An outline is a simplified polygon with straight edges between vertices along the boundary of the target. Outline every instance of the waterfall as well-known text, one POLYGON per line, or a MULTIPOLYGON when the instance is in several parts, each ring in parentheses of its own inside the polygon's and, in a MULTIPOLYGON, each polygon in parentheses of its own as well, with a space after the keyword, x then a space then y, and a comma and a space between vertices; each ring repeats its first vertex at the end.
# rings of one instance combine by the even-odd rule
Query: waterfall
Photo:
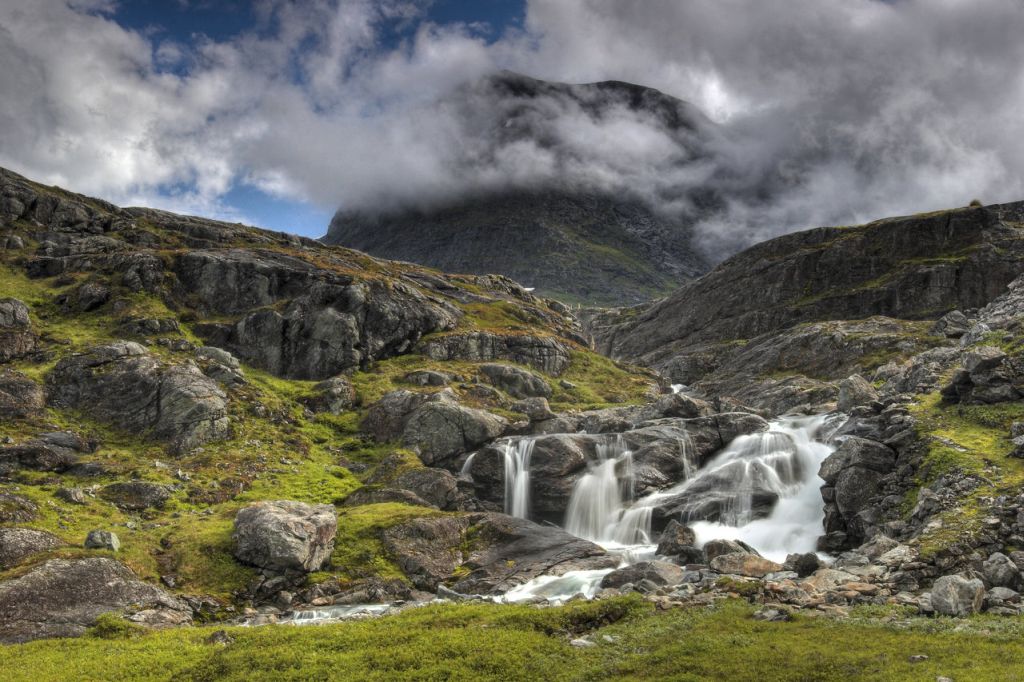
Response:
POLYGON ((460 470, 459 477, 462 478, 467 478, 471 479, 471 468, 477 454, 478 453, 474 452, 469 455, 463 464, 460 470))
POLYGON ((504 507, 505 513, 515 517, 527 518, 529 513, 530 491, 530 459, 535 443, 535 439, 531 437, 510 439, 504 443, 504 477, 505 484, 504 507))
MULTIPOLYGON (((621 435, 617 435, 596 446, 597 461, 588 463, 588 470, 576 483, 569 501, 565 525, 567 531, 576 536, 596 542, 618 542, 616 527, 622 516, 626 503, 631 500, 633 483, 632 454, 626 447, 621 435)), ((624 544, 640 544, 638 536, 634 533, 624 544)))

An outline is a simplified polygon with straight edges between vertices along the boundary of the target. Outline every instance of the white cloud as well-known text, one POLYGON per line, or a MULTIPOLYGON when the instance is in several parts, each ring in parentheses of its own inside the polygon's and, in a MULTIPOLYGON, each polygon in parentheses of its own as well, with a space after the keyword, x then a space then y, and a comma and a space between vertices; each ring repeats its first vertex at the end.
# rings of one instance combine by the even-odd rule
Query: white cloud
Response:
POLYGON ((636 4, 607 0, 530 0, 524 28, 491 43, 478 26, 420 24, 405 42, 383 49, 382 29, 391 22, 421 22, 427 3, 396 0, 260 0, 261 31, 223 42, 204 40, 192 48, 126 30, 113 21, 111 2, 40 0, 31 3, 0 3, 0 164, 44 180, 119 201, 232 216, 222 197, 237 182, 247 182, 274 196, 378 211, 397 202, 441 200, 471 190, 554 182, 630 190, 670 208, 685 207, 681 189, 708 185, 726 196, 728 210, 702 226, 706 246, 720 253, 759 238, 814 224, 844 222, 964 203, 975 196, 987 201, 1024 199, 1024 40, 1024 8, 1018 0, 792 0, 784 4, 749 0, 648 0, 636 4), (509 105, 463 84, 502 67, 572 83, 617 78, 648 85, 693 102, 723 126, 718 134, 698 139, 674 137, 652 118, 620 107, 598 120, 566 97, 543 98, 522 115, 546 140, 522 139, 494 127, 509 105), (687 147, 714 154, 714 162, 680 164, 687 147))

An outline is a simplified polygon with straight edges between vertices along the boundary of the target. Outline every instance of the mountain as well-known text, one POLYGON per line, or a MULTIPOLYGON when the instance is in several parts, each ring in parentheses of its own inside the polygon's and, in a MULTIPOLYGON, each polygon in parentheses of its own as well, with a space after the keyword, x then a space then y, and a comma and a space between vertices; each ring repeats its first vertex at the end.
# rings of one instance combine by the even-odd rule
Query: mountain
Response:
MULTIPOLYGON (((436 201, 427 206, 337 212, 323 241, 362 250, 376 256, 415 262, 453 272, 504 274, 543 294, 567 301, 602 305, 638 303, 665 293, 707 270, 708 260, 694 245, 692 226, 696 217, 716 203, 710 192, 686 191, 670 199, 690 205, 690 212, 655 210, 650 201, 622 187, 605 187, 568 181, 537 186, 500 186, 451 199, 436 201)), ((653 89, 616 81, 577 85, 545 82, 506 72, 466 87, 454 95, 452 105, 472 126, 474 138, 489 147, 480 157, 507 154, 521 144, 537 145, 560 166, 586 163, 549 123, 567 108, 596 122, 632 115, 670 144, 674 168, 685 168, 707 158, 706 140, 714 125, 691 105, 653 89)))
POLYGON ((766 664, 810 680, 826 665, 848 675, 921 649, 917 631, 948 628, 937 673, 997 680, 1021 645, 971 635, 1014 625, 1024 584, 1024 440, 1024 204, 966 208, 845 228, 821 228, 757 245, 653 305, 588 313, 585 320, 501 275, 456 275, 267 230, 142 208, 121 208, 0 170, 0 637, 10 679, 260 678, 290 675, 362 679, 551 677, 602 678, 613 656, 615 674, 658 679, 677 675, 681 661, 700 678, 762 678, 766 664), (658 373, 597 354, 586 329, 607 352, 645 362, 691 387, 671 391, 658 373), (813 610, 794 630, 776 621, 813 610), (798 656, 810 641, 821 656, 798 656), (318 628, 274 627, 314 622, 318 628))

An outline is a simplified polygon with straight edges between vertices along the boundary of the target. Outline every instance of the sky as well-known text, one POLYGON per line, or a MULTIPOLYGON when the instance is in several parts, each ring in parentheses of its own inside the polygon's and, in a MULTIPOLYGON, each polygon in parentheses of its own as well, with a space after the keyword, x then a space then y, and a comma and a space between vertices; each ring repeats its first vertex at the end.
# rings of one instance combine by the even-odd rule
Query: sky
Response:
POLYGON ((126 205, 147 205, 319 237, 337 208, 372 212, 455 200, 469 192, 558 183, 637 193, 661 211, 688 211, 688 206, 662 200, 685 189, 709 186, 723 198, 722 211, 697 219, 701 245, 715 257, 776 234, 821 224, 841 224, 965 204, 976 197, 990 204, 1024 197, 1024 0, 996 0, 370 0, 0 0, 0 164, 30 177, 126 205), (694 164, 652 116, 620 108, 598 116, 566 98, 549 97, 535 107, 544 140, 495 139, 494 118, 508 111, 473 83, 504 68, 554 82, 582 83, 612 79, 640 83, 691 103, 708 116, 701 133, 702 162, 694 164))

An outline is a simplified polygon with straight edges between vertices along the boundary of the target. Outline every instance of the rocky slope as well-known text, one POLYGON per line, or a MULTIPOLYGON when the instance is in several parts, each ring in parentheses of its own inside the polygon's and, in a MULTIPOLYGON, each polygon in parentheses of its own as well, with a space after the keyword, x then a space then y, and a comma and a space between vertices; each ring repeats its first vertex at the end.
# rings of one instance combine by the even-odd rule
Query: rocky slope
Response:
MULTIPOLYGON (((396 209, 384 207, 376 212, 342 210, 335 216, 323 241, 359 249, 377 256, 419 263, 451 272, 500 273, 535 289, 542 295, 603 305, 636 304, 671 290, 707 269, 707 260, 693 247, 691 226, 695 216, 712 205, 713 196, 697 193, 684 198, 698 206, 688 217, 675 217, 650 209, 649 204, 621 190, 601 190, 580 186, 537 188, 500 188, 422 208, 396 209)), ((679 164, 696 163, 706 154, 704 138, 712 124, 690 105, 651 89, 620 82, 569 85, 539 81, 508 72, 486 79, 472 88, 473 116, 483 118, 487 133, 480 136, 496 145, 513 147, 518 140, 540 145, 556 159, 572 153, 543 127, 550 107, 574 107, 596 120, 617 116, 622 110, 644 118, 678 148, 679 164)))

